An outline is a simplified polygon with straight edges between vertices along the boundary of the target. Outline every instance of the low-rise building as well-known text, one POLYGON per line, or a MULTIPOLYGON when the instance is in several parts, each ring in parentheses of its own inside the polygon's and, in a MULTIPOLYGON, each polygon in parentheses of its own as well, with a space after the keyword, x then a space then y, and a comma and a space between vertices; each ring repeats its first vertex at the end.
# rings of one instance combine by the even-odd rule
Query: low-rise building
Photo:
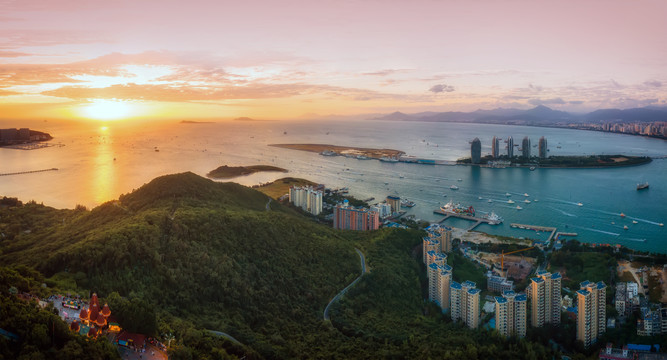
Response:
POLYGON ((502 294, 506 291, 513 291, 514 289, 513 281, 507 279, 503 277, 495 275, 487 275, 487 290, 497 292, 502 294))

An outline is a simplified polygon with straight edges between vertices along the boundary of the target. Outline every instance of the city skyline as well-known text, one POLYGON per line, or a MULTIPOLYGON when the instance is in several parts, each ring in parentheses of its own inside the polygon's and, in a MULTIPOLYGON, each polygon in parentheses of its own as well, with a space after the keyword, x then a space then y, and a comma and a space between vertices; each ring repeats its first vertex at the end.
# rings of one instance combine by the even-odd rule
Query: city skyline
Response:
POLYGON ((3 20, 0 24, 0 110, 7 119, 88 119, 101 120, 130 119, 217 118, 316 119, 324 116, 395 112, 464 111, 502 107, 530 108, 540 104, 566 111, 582 112, 600 108, 626 108, 665 104, 665 48, 661 34, 667 31, 661 16, 667 11, 665 2, 647 0, 639 2, 610 1, 542 3, 524 2, 413 2, 409 3, 288 1, 278 4, 262 1, 239 3, 200 1, 188 2, 187 6, 174 2, 77 2, 64 0, 45 3, 37 1, 5 1, 0 6, 3 20))

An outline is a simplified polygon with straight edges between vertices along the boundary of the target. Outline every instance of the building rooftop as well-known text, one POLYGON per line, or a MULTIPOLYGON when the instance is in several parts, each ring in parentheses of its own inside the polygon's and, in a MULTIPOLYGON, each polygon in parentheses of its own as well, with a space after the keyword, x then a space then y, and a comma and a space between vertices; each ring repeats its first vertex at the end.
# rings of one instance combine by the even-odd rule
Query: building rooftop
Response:
POLYGON ((577 293, 584 296, 588 296, 590 293, 589 291, 585 290, 581 289, 583 290, 578 290, 577 293))
POLYGON ((459 290, 462 289, 461 283, 460 285, 458 282, 452 281, 451 286, 450 284, 450 288, 457 289, 459 290))
POLYGON ((527 297, 526 294, 520 294, 515 297, 515 301, 525 302, 527 301, 527 297))
POLYGON ((551 276, 552 279, 558 279, 562 278, 561 274, 557 272, 555 274, 554 272, 551 276))
POLYGON ((429 263, 429 268, 435 270, 439 269, 438 268, 438 265, 435 263, 431 263, 430 265, 429 263))
POLYGON ((545 281, 541 278, 535 277, 536 278, 531 278, 531 281, 537 283, 541 283, 545 281))
POLYGON ((461 285, 463 286, 470 287, 474 287, 472 288, 476 287, 476 283, 472 281, 468 280, 466 281, 461 285))
POLYGON ((388 198, 386 199, 395 200, 400 200, 400 197, 392 195, 390 195, 386 197, 388 198))
POLYGON ((476 288, 472 288, 474 289, 469 289, 468 292, 469 294, 473 295, 477 294, 481 292, 481 290, 476 288))
POLYGON ((503 304, 508 302, 508 300, 504 297, 500 296, 497 296, 493 298, 495 299, 496 303, 503 304))

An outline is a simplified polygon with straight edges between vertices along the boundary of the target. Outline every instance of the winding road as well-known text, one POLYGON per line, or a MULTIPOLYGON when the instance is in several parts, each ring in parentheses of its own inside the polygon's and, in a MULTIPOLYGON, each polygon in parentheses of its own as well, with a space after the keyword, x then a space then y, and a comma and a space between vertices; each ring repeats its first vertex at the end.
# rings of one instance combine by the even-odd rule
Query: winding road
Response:
POLYGON ((330 320, 329 311, 331 305, 343 295, 362 278, 365 273, 367 272, 364 254, 360 250, 355 248, 355 250, 358 254, 360 258, 361 266, 361 273, 359 277, 358 277, 351 283, 340 292, 332 298, 332 299, 327 305, 324 310, 323 318, 325 321, 330 320))

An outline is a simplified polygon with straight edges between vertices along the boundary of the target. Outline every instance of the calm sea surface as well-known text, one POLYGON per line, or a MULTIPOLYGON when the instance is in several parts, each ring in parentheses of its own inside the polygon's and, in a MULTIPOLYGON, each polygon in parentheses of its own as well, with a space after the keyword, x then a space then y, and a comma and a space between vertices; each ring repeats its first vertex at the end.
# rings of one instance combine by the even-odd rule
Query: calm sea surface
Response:
MULTIPOLYGON (((385 162, 337 157, 325 157, 318 154, 266 146, 272 143, 317 143, 395 149, 423 158, 453 160, 469 155, 469 141, 478 136, 482 142, 482 154, 490 153, 491 139, 495 134, 503 139, 511 135, 518 144, 525 135, 535 144, 541 135, 547 138, 551 155, 615 154, 667 156, 667 141, 608 133, 562 129, 476 124, 368 121, 354 122, 284 122, 278 121, 236 122, 188 124, 130 124, 122 122, 75 124, 49 123, 19 124, 51 133, 61 146, 29 151, 0 148, 0 173, 6 173, 57 167, 58 171, 0 177, 0 195, 18 197, 24 201, 33 200, 58 208, 73 208, 77 203, 92 207, 131 191, 160 175, 189 171, 202 175, 221 165, 269 164, 287 168, 291 173, 261 173, 233 180, 245 185, 251 185, 285 176, 302 177, 334 187, 349 187, 351 195, 363 199, 374 197, 379 201, 392 194, 414 200, 417 205, 408 212, 431 222, 442 218, 432 211, 450 200, 475 207, 478 212, 494 211, 505 219, 499 226, 481 225, 476 229, 487 233, 546 240, 547 234, 509 228, 509 223, 517 223, 557 227, 559 231, 579 233, 578 239, 585 242, 620 244, 636 249, 667 253, 667 227, 660 227, 658 223, 667 223, 667 159, 658 159, 647 165, 612 169, 539 169, 532 171, 521 168, 493 169, 462 166, 439 166, 385 162), (645 181, 651 183, 648 190, 636 191, 636 184, 645 181), (509 192, 515 204, 507 204, 509 192), (460 190, 451 190, 450 185, 457 185, 460 190)), ((471 223, 454 219, 446 224, 467 228, 471 223)), ((15 123, 0 122, 0 128, 17 127, 15 123)))

